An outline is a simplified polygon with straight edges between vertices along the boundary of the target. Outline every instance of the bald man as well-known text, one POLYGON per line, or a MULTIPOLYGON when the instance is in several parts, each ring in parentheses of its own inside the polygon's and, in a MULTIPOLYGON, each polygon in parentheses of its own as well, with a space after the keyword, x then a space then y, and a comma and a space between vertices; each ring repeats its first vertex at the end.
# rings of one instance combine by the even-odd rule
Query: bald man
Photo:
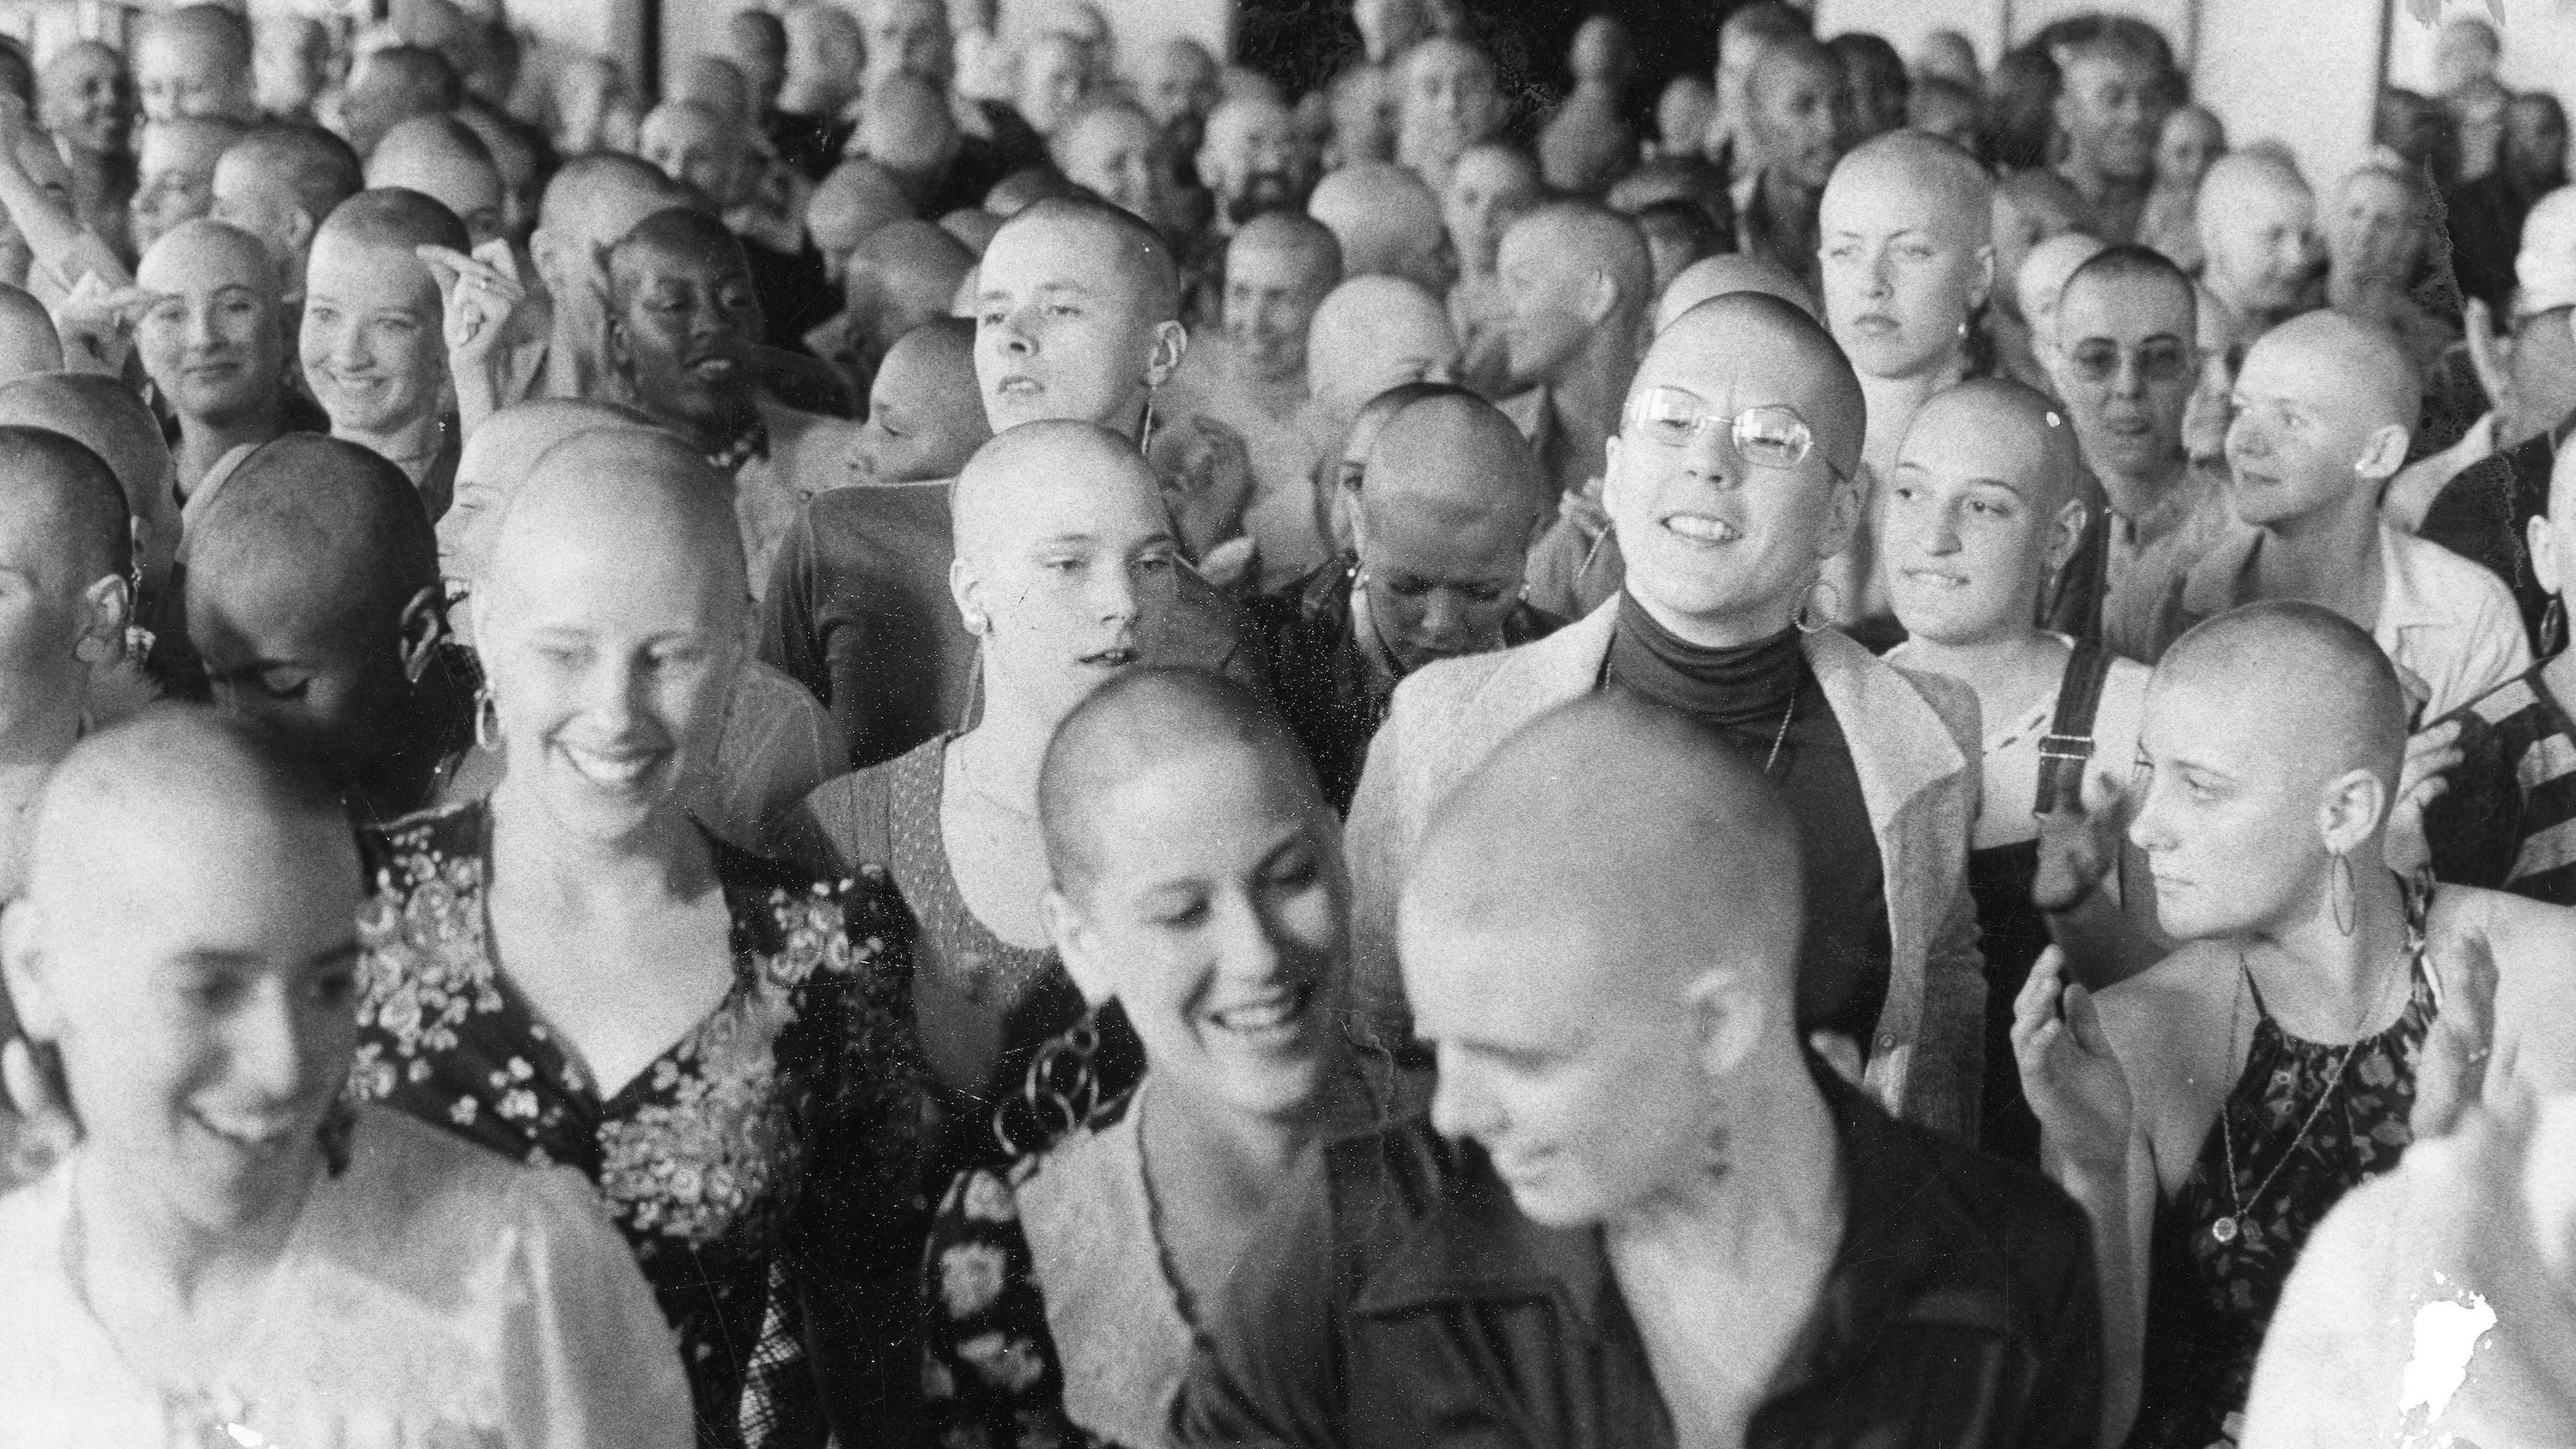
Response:
POLYGON ((1345 482, 1342 506, 1353 527, 1353 549, 1256 601, 1252 612, 1280 704, 1336 810, 1348 810, 1373 735, 1401 678, 1430 661, 1527 643, 1553 631, 1561 621, 1527 606, 1521 585, 1529 540, 1549 507, 1548 486, 1530 447, 1504 413, 1463 389, 1446 387, 1398 406, 1363 454, 1356 488, 1345 482))
POLYGON ((1450 169, 1464 149, 1497 135, 1509 115, 1492 60, 1471 42, 1447 36, 1436 36, 1411 47, 1395 64, 1397 95, 1396 160, 1416 173, 1436 196, 1447 188, 1450 169))
POLYGON ((992 433, 981 408, 957 404, 975 391, 974 324, 964 319, 942 319, 898 339, 875 374, 867 417, 852 459, 852 486, 824 492, 806 505, 780 547, 762 606, 761 658, 800 682, 829 709, 849 747, 848 765, 859 770, 894 757, 966 719, 971 707, 976 646, 948 595, 948 567, 955 550, 948 500, 951 482, 992 433))
POLYGON ((1616 430, 1654 303, 1651 257, 1635 224, 1602 207, 1571 202, 1547 206, 1514 223, 1504 235, 1496 266, 1510 311, 1505 329, 1508 376, 1527 389, 1503 405, 1530 440, 1553 491, 1559 495, 1580 491, 1597 473, 1604 443, 1616 430))
POLYGON ((205 216, 212 206, 212 178, 221 154, 245 134, 242 126, 218 116, 201 116, 149 122, 141 130, 137 150, 137 186, 129 206, 131 237, 136 248, 144 250, 178 224, 205 216))
POLYGON ((1387 275, 1406 279, 1441 297, 1455 280, 1456 266, 1435 194, 1407 169, 1377 162, 1346 166, 1325 176, 1308 202, 1307 213, 1333 230, 1341 248, 1345 276, 1387 275))
POLYGON ((368 188, 401 187, 424 194, 447 208, 464 225, 470 242, 478 246, 503 237, 508 198, 501 173, 488 148, 474 131, 449 115, 428 115, 405 120, 388 130, 367 158, 365 175, 368 188))
POLYGON ((1124 99, 1106 97, 1089 100, 1065 112, 1049 136, 1049 153, 1060 173, 1068 180, 1128 212, 1169 237, 1179 232, 1172 162, 1166 136, 1143 109, 1124 99))
POLYGON ((240 13, 216 4, 190 4, 146 18, 136 43, 135 71, 142 112, 147 121, 160 122, 186 117, 218 118, 245 126, 259 118, 253 87, 253 58, 249 23, 240 13))
POLYGON ((1236 232, 1226 249, 1221 333, 1196 340, 1157 406, 1159 416, 1179 425, 1198 415, 1212 418, 1243 436, 1250 454, 1254 494, 1245 512, 1244 529, 1259 551, 1261 586, 1277 587, 1316 567, 1326 556, 1310 477, 1314 460, 1302 418, 1309 399, 1308 342, 1313 317, 1341 278, 1340 248, 1329 230, 1313 219, 1279 211, 1258 216, 1236 232))
POLYGON ((283 301, 275 262, 260 239, 222 223, 202 220, 184 224, 156 242, 143 256, 136 284, 149 300, 135 324, 136 356, 178 421, 175 483, 182 497, 191 495, 219 459, 241 445, 265 442, 295 428, 328 427, 328 419, 289 389, 283 301))
POLYGON ((2299 600, 2322 606, 2369 631, 2396 666, 2417 718, 2430 721, 2465 705, 2529 668, 2530 652, 2512 596, 2496 576, 2440 546, 2391 528, 2381 518, 2377 493, 2401 463, 2421 402, 2413 368, 2388 334, 2329 311, 2286 321, 2253 346, 2233 390, 2237 415, 2227 434, 2230 498, 2243 528, 2216 542, 2170 590, 2150 654, 2155 657, 2197 622, 2257 600, 2299 600))
POLYGON ((216 164, 211 183, 211 218, 248 232, 265 242, 278 266, 285 300, 299 310, 311 243, 325 218, 339 205, 368 185, 360 161, 344 141, 327 131, 311 126, 272 126, 261 129, 226 149, 216 164))
POLYGON ((2196 212, 2206 261, 2200 279, 2203 290, 2203 345, 2227 359, 2231 369, 2242 361, 2246 350, 2275 324, 2320 304, 2323 252, 2315 233, 2315 204, 2312 192, 2290 161, 2269 152, 2235 152, 2213 164, 2202 185, 2196 212))
POLYGON ((459 1426, 534 1445, 598 1434, 664 1449, 691 1443, 687 1383, 651 1294, 581 1180, 509 1163, 431 1129, 347 1102, 364 877, 347 818, 327 788, 265 739, 203 710, 170 708, 84 739, 46 788, 30 889, 0 927, 0 970, 28 1010, 29 1037, 50 1047, 81 1118, 77 1140, 46 1182, 5 1198, 9 1319, 0 1329, 0 1373, 11 1384, 0 1433, 39 1440, 108 1423, 158 1427, 177 1419, 165 1383, 196 1378, 207 1355, 239 1358, 222 1372, 271 1428, 300 1440, 328 1440, 353 1422, 459 1426), (226 1283, 277 1314, 254 1329, 215 1327, 203 1314, 207 1282, 226 1283), (460 1280, 489 1285, 489 1295, 456 1295, 460 1280), (432 1324, 418 1307, 447 1304, 432 1324))
POLYGON ((764 586, 781 540, 807 498, 844 482, 853 425, 771 401, 758 391, 750 368, 767 324, 739 241, 711 216, 677 206, 647 217, 615 245, 609 260, 611 295, 610 353, 637 407, 689 443, 728 479, 755 595, 764 586))
POLYGON ((647 216, 686 201, 686 192, 650 164, 620 153, 599 153, 567 161, 545 188, 530 245, 530 256, 551 300, 554 323, 545 361, 544 394, 560 398, 595 398, 616 385, 607 355, 609 283, 606 261, 610 249, 647 216))
POLYGON ((24 882, 31 813, 43 781, 91 723, 92 677, 125 656, 134 564, 129 516, 116 478, 95 454, 71 438, 9 422, 0 425, 0 566, 15 582, 17 624, 0 647, 0 798, 0 899, 15 898, 24 882))
POLYGON ((952 234, 934 223, 905 217, 875 228, 851 250, 842 279, 846 306, 838 316, 805 334, 804 343, 811 352, 839 369, 857 396, 865 396, 881 359, 897 340, 927 322, 948 317, 957 293, 975 271, 975 257, 952 234))
POLYGON ((2061 77, 2053 112, 2059 133, 2066 138, 2066 153, 2055 169, 2072 184, 2087 204, 2087 229, 2112 244, 2134 240, 2155 178, 2156 149, 2166 114, 2173 108, 2174 91, 2157 57, 2126 32, 2108 28, 2074 43, 2057 57, 2061 77))
POLYGON ((1555 705, 1613 684, 1685 711, 1775 776, 1801 820, 1811 891, 1799 986, 1801 1026, 1839 1053, 1864 1059, 1868 1090, 1893 1113, 1967 1139, 1975 1133, 1984 986, 1965 874, 1969 824, 1976 804, 1977 711, 1962 685, 1889 667, 1814 614, 1811 587, 1823 562, 1843 549, 1855 523, 1850 485, 1861 450, 1859 383, 1829 335, 1796 308, 1764 295, 1732 294, 1705 302, 1656 337, 1631 387, 1621 432, 1608 447, 1604 497, 1626 567, 1619 598, 1533 645, 1426 666, 1398 687, 1350 812, 1363 991, 1381 1023, 1401 1027, 1392 963, 1394 899, 1432 811, 1512 728, 1555 705))
POLYGON ((1789 34, 1761 45, 1761 65, 1752 71, 1746 87, 1745 140, 1749 143, 1736 158, 1745 173, 1732 192, 1741 250, 1784 266, 1813 288, 1820 286, 1817 208, 1844 145, 1840 125, 1842 69, 1832 52, 1808 34, 1789 34))
POLYGON ((428 804, 472 735, 472 668, 459 658, 447 632, 435 534, 408 478, 378 454, 341 439, 294 435, 253 448, 192 511, 179 559, 186 624, 219 709, 260 727, 333 781, 363 820, 390 820, 428 804))
POLYGON ((1916 412, 1933 393, 1960 380, 1969 368, 1968 326, 1995 286, 1991 185, 1983 169, 1964 150, 1921 133, 1900 130, 1855 148, 1837 164, 1820 202, 1824 319, 1861 379, 1867 406, 1859 530, 1848 553, 1826 570, 1823 582, 1836 597, 1825 608, 1872 641, 1888 638, 1890 613, 1877 563, 1873 523, 1879 490, 1916 412))
POLYGON ((2024 1083, 2046 1135, 2052 1173, 2095 1217, 2109 1335, 2108 1432, 2123 1433, 2134 1401, 2139 1442, 2191 1443, 2240 1410, 2271 1308, 2310 1231, 2344 1193, 2398 1165, 2418 1113, 2509 1097, 2516 1089, 2561 1090, 2569 1063, 2562 1015, 2565 911, 2447 885, 2426 901, 2380 864, 2412 706, 2398 674, 2366 630, 2313 603, 2267 600, 2202 623, 2164 655, 2149 689, 2130 839, 2150 857, 2162 926, 2186 945, 2150 970, 2094 995, 2060 983, 2045 960, 2018 1002, 2014 1038, 2024 1083), (2300 1159, 2267 1190, 2245 1163, 2281 1160, 2285 1145, 2300 1159), (2349 1068, 2311 1076, 2281 1043, 2349 1068), (2299 1124, 2320 1118, 2345 1125, 2313 1137, 2299 1124), (2190 1231, 2152 1235, 2150 1217, 2190 1231), (2119 1106, 2093 1093, 2117 1079, 2119 1106))
POLYGON ((1272 1210, 1265 1251, 1248 1258, 1184 1388, 1177 1424, 1181 1444, 1414 1445, 1468 1426, 1527 1445, 1865 1443, 2085 1446, 2097 1441, 2102 1348, 2085 1216, 2041 1178, 1887 1115, 1805 1051, 1797 1008, 1801 882, 1794 817, 1749 761, 1672 714, 1616 694, 1563 705, 1511 734, 1438 810, 1404 889, 1400 922, 1405 980, 1441 1066, 1430 1115, 1340 1140, 1272 1210), (1857 1319, 1830 1306, 1874 1304, 1857 1319))

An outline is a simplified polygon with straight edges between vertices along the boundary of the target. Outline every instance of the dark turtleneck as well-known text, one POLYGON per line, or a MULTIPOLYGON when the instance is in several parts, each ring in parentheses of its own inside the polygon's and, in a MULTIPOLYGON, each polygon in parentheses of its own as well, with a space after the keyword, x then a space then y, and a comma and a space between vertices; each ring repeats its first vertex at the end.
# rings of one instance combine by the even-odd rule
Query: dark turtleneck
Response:
POLYGON ((1658 623, 1631 595, 1622 593, 1604 679, 1702 723, 1745 752, 1782 790, 1798 827, 1806 896, 1806 926, 1800 961, 1799 1016, 1805 1029, 1841 1032, 1869 1055, 1889 984, 1892 948, 1881 860, 1849 746, 1794 628, 1750 645, 1715 648, 1692 644, 1658 623))

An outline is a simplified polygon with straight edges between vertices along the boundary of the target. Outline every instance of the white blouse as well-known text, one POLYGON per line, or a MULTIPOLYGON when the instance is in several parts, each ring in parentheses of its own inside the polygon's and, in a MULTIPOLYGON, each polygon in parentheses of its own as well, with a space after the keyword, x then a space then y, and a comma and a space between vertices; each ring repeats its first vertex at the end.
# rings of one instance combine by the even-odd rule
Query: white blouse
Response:
POLYGON ((108 1449, 212 1443, 311 1449, 587 1449, 689 1449, 694 1440, 690 1402, 674 1339, 624 1244, 577 1173, 518 1165, 393 1112, 362 1108, 347 1170, 316 1183, 255 1317, 214 1383, 154 1384, 126 1363, 79 1293, 67 1265, 66 1240, 78 1154, 0 1206, 0 1449, 108 1449))

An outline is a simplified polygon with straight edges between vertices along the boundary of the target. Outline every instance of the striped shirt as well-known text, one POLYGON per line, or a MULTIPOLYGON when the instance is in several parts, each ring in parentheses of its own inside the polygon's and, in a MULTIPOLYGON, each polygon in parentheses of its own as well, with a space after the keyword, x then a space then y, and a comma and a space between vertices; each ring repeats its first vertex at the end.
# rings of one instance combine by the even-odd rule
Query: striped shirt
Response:
POLYGON ((2544 675, 2557 666, 2555 660, 2503 684, 2449 717, 2462 722, 2462 762, 2450 772, 2450 788, 2427 810, 2426 831, 2438 880, 2506 890, 2556 905, 2576 905, 2576 724, 2544 675))

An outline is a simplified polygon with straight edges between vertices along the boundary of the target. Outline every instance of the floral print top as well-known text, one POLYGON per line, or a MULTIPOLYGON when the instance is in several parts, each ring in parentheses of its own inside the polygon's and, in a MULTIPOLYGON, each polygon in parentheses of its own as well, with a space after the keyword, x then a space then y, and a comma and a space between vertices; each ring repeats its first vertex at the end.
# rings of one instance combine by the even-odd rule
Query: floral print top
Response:
POLYGON ((705 1446, 743 1443, 738 1417, 748 1363, 761 1337, 775 1267, 783 1278, 852 1259, 850 1240, 876 1240, 916 1251, 921 1210, 917 1160, 922 1078, 910 1017, 910 918, 882 871, 823 885, 709 839, 729 916, 734 983, 719 1005, 609 1098, 494 961, 486 904, 490 814, 479 802, 403 820, 368 839, 377 893, 362 914, 361 1033, 352 1090, 518 1160, 576 1167, 593 1181, 678 1335, 705 1446))
POLYGON ((2293 1038, 2264 1010, 2259 989, 2246 985, 2259 1016, 2245 1066, 2223 1107, 2224 1129, 2213 1123, 2191 1174, 2173 1199, 2158 1204, 2153 1231, 2143 1394, 2131 1449, 2199 1449, 2233 1440, 2263 1337, 2295 1260, 2319 1221, 2350 1190, 2396 1167, 2412 1139, 2410 1123, 2419 1053, 2439 1006, 2434 983, 2424 968, 2419 937, 2409 1000, 2396 1023, 2347 1050, 2293 1038), (2223 1240, 2212 1226, 2232 1216, 2238 1224, 2223 1240), (2234 1191, 2225 1184, 2233 1155, 2234 1191))

